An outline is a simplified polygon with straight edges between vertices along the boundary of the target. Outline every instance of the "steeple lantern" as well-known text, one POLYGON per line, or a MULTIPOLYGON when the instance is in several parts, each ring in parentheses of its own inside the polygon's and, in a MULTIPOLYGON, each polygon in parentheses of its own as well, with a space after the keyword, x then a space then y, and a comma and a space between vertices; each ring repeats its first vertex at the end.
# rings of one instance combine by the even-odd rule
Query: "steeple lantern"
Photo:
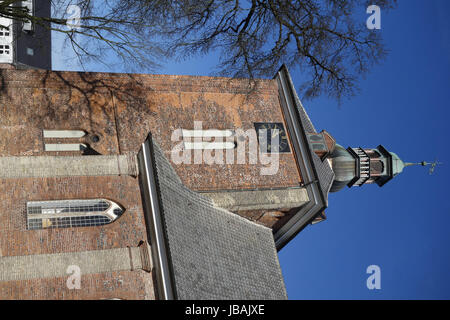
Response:
POLYGON ((375 183, 381 187, 397 175, 402 172, 404 167, 411 164, 405 163, 394 153, 389 151, 380 144, 377 148, 371 149, 367 149, 359 147, 355 148, 350 147, 345 149, 340 146, 330 156, 332 165, 336 178, 331 189, 332 192, 339 191, 346 185, 349 187, 375 183))

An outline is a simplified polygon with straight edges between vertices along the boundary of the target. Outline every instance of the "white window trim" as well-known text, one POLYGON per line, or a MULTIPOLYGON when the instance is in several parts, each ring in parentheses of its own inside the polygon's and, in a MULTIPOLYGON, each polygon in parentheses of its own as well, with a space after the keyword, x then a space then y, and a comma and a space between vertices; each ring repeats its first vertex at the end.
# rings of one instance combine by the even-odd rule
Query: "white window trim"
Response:
POLYGON ((235 147, 235 143, 233 142, 184 142, 184 146, 186 150, 207 150, 226 149, 234 149, 235 147))
POLYGON ((199 139, 200 141, 196 141, 190 142, 191 138, 228 138, 234 136, 234 131, 229 129, 221 130, 216 129, 202 130, 192 130, 182 129, 182 134, 184 142, 184 148, 187 150, 208 150, 231 149, 235 149, 235 143, 228 141, 214 141, 210 142, 206 141, 201 141, 203 139, 199 139))

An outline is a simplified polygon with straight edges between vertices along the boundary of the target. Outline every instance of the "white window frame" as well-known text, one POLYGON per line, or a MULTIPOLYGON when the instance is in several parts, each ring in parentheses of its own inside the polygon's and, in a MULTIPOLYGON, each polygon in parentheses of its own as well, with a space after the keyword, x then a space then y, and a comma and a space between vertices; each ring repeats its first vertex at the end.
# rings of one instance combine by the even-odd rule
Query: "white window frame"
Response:
POLYGON ((2 31, 2 35, 0 35, 0 48, 4 49, 5 47, 5 46, 9 46, 9 51, 5 53, 5 49, 1 54, 0 52, 0 63, 13 63, 14 50, 13 49, 13 23, 12 19, 1 17, 0 18, 0 25, 4 26, 8 26, 8 29, 3 29, 2 27, 1 33, 2 31))

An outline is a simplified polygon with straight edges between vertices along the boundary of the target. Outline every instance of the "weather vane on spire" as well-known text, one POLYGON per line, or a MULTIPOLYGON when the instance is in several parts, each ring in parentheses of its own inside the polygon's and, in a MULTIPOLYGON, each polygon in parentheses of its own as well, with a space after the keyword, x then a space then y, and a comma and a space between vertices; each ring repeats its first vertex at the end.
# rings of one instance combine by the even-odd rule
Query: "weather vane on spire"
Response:
POLYGON ((442 162, 438 162, 437 159, 433 162, 429 162, 423 161, 419 163, 405 163, 405 167, 408 166, 418 165, 425 166, 430 166, 429 173, 431 175, 433 174, 437 165, 441 165, 443 164, 442 162))

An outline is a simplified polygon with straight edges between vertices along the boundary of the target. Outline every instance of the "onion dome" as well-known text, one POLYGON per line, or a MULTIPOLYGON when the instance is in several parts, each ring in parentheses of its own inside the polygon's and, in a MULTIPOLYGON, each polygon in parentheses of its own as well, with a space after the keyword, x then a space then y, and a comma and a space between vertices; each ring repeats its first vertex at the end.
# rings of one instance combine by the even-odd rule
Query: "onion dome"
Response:
POLYGON ((330 192, 336 192, 341 190, 353 180, 355 179, 356 173, 356 159, 344 148, 340 145, 336 143, 336 146, 332 153, 329 157, 331 160, 331 165, 333 170, 335 174, 335 178, 331 187, 330 192))

